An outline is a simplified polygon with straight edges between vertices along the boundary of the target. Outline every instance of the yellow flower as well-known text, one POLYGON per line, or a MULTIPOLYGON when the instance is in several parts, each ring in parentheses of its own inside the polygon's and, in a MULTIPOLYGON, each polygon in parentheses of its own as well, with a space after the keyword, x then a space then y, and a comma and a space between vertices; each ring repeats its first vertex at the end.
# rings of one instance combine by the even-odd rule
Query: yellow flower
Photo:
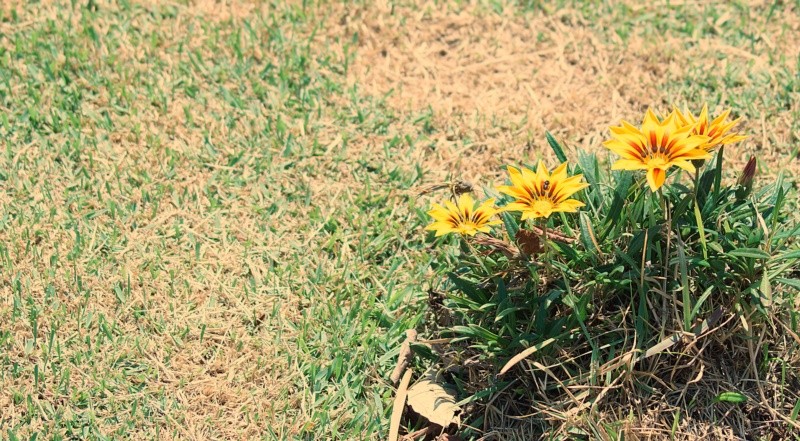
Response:
POLYGON ((729 108, 709 123, 707 103, 703 107, 699 117, 695 118, 693 114, 687 110, 683 113, 675 107, 674 112, 677 116, 680 125, 685 126, 689 125, 693 127, 692 134, 709 136, 709 140, 701 146, 703 150, 710 151, 719 146, 734 143, 745 139, 748 137, 736 133, 728 134, 729 131, 739 122, 741 118, 729 122, 725 122, 731 111, 729 108))
POLYGON ((696 171, 691 160, 710 158, 710 154, 701 148, 711 137, 692 133, 694 126, 680 124, 678 117, 674 111, 662 121, 648 108, 640 129, 622 120, 622 126, 610 128, 612 139, 605 141, 603 145, 622 157, 611 166, 615 170, 646 170, 649 187, 655 192, 664 184, 667 170, 673 165, 690 172, 696 171))
POLYGON ((555 212, 575 212, 585 204, 577 200, 567 198, 586 187, 590 184, 580 182, 583 175, 567 176, 567 162, 563 163, 550 174, 544 163, 540 160, 535 172, 526 168, 518 169, 509 165, 508 170, 512 185, 496 187, 500 192, 516 198, 516 201, 504 206, 503 211, 522 211, 522 220, 537 218, 546 218, 555 212))
POLYGON ((488 199, 475 209, 475 202, 469 194, 464 193, 458 198, 457 205, 445 200, 445 207, 435 203, 428 213, 435 221, 426 227, 426 230, 436 231, 436 237, 453 232, 471 236, 479 232, 490 232, 490 226, 500 224, 500 220, 490 220, 498 211, 494 206, 494 199, 488 199))

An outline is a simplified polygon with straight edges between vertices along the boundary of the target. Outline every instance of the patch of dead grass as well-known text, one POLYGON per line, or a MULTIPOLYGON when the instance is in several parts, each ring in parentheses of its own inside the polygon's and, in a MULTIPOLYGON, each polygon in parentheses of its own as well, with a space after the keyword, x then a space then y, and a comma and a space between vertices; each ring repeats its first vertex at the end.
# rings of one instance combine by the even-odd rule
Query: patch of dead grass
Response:
MULTIPOLYGON (((620 119, 636 121, 647 107, 669 111, 673 100, 682 105, 683 98, 669 95, 669 84, 687 77, 692 69, 713 69, 723 74, 730 65, 769 72, 791 66, 797 55, 797 11, 788 5, 779 23, 764 23, 754 11, 747 16, 761 41, 751 50, 735 47, 719 36, 694 38, 668 33, 656 39, 634 33, 623 41, 613 30, 615 16, 600 17, 601 23, 590 22, 577 10, 568 8, 524 13, 509 5, 500 15, 477 3, 425 2, 411 5, 379 2, 363 7, 347 7, 337 14, 339 21, 326 26, 334 34, 358 35, 359 50, 351 69, 350 81, 370 96, 386 96, 386 103, 402 115, 417 115, 429 108, 433 110, 436 133, 431 136, 433 146, 423 157, 436 176, 454 174, 477 180, 497 177, 501 165, 542 156, 554 160, 543 136, 548 129, 571 148, 598 151, 610 125, 617 125, 620 119)), ((798 170, 796 161, 786 161, 786 147, 798 136, 789 132, 800 105, 796 100, 789 109, 759 109, 761 113, 747 117, 741 128, 752 137, 733 157, 742 166, 750 153, 757 153, 773 175, 780 169, 798 170)), ((642 14, 656 11, 660 6, 631 6, 642 14)), ((727 14, 714 23, 719 27, 732 18, 727 14)), ((721 90, 723 104, 727 94, 737 92, 721 90)))

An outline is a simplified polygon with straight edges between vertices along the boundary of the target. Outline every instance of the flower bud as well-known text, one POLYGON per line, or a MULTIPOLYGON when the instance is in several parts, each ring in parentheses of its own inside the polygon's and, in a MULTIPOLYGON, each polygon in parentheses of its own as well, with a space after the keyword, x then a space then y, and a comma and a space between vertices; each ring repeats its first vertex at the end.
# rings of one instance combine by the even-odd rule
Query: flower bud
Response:
POLYGON ((756 157, 752 156, 744 168, 737 182, 739 187, 736 191, 736 199, 743 200, 751 193, 754 178, 756 171, 756 157))

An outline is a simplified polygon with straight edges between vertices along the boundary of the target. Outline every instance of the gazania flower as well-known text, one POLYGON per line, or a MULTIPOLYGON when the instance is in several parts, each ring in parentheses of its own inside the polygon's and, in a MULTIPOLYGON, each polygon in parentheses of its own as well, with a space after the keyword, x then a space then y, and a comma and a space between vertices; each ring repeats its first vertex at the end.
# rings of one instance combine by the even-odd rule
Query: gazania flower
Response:
POLYGON ((692 134, 693 126, 680 124, 677 114, 673 112, 662 121, 648 108, 640 129, 622 120, 622 126, 610 128, 612 139, 604 142, 605 146, 622 157, 611 166, 615 170, 646 170, 649 187, 655 192, 664 184, 667 170, 673 165, 690 172, 696 171, 691 160, 710 158, 710 154, 701 148, 711 137, 704 135, 692 134))
POLYGON ((518 169, 509 165, 508 170, 512 185, 497 187, 498 191, 516 198, 516 201, 503 207, 503 211, 520 211, 522 215, 521 219, 546 218, 555 212, 575 212, 585 204, 577 200, 568 198, 582 189, 586 188, 589 184, 580 182, 583 175, 568 176, 566 162, 557 167, 551 174, 540 160, 535 172, 526 168, 518 169))
POLYGON ((435 221, 426 227, 426 230, 436 231, 436 237, 452 232, 472 236, 479 232, 489 233, 491 225, 501 224, 500 220, 490 220, 498 211, 494 206, 494 199, 488 199, 476 208, 475 202, 469 194, 465 193, 458 198, 457 205, 449 201, 445 201, 445 207, 435 203, 428 213, 435 221))
POLYGON ((728 133, 740 120, 741 118, 728 122, 726 120, 732 110, 727 110, 710 122, 709 121, 707 104, 705 104, 699 116, 696 119, 693 114, 687 110, 683 113, 675 107, 674 111, 681 126, 692 126, 692 134, 709 136, 709 140, 701 146, 703 150, 710 151, 719 146, 734 143, 746 139, 746 136, 735 133, 728 133))

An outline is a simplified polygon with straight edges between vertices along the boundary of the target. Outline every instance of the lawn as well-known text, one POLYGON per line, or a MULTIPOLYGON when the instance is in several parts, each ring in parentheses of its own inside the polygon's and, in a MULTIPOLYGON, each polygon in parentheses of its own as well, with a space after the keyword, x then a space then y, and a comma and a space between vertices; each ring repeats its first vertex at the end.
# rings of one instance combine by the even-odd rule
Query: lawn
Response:
MULTIPOLYGON (((549 130, 573 157, 578 150, 597 152, 603 162, 612 159, 601 147, 611 125, 638 118, 648 107, 701 106, 732 108, 749 139, 725 152, 733 179, 751 155, 758 157, 757 186, 782 175, 794 183, 800 166, 800 2, 687 3, 482 1, 470 2, 292 2, 119 0, 44 1, 0 4, 0 440, 125 439, 386 439, 395 388, 389 379, 407 329, 430 330, 429 288, 441 276, 431 235, 425 232, 432 195, 418 195, 421 188, 459 178, 484 185, 502 183, 505 165, 556 159, 544 136, 549 130)), ((797 340, 780 341, 785 373, 800 371, 797 340)), ((715 436, 715 421, 690 421, 685 436, 715 436)), ((625 425, 630 437, 647 437, 648 418, 642 413, 625 425)), ((797 188, 786 198, 797 213, 797 188)))

